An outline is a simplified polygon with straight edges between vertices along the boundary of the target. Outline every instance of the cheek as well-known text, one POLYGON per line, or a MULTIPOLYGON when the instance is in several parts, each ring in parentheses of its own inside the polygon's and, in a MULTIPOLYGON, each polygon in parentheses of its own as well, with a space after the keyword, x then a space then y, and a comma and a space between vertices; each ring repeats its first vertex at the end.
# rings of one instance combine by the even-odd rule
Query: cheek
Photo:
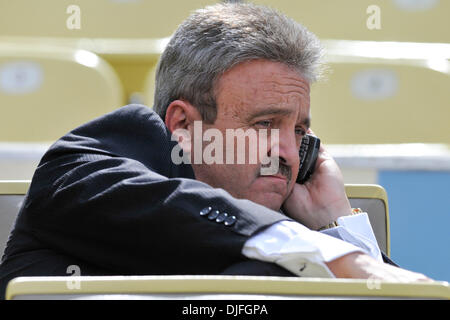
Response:
POLYGON ((259 165, 237 164, 232 165, 225 165, 224 168, 221 168, 221 174, 228 180, 234 180, 233 183, 237 183, 236 187, 243 186, 248 187, 259 175, 259 165))
POLYGON ((231 193, 236 190, 244 190, 249 188, 258 175, 259 171, 259 167, 246 165, 235 164, 231 165, 224 164, 220 165, 216 164, 214 165, 201 165, 199 169, 195 170, 198 172, 198 179, 203 181, 214 187, 222 188, 231 193))

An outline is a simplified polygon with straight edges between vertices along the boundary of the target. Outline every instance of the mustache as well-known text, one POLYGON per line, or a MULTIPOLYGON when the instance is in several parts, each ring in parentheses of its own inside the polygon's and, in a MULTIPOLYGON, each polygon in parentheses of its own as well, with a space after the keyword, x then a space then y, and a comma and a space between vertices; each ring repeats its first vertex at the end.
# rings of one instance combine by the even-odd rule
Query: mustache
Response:
MULTIPOLYGON (((280 161, 278 167, 278 172, 275 174, 279 174, 287 178, 287 182, 289 183, 291 181, 292 177, 292 167, 285 164, 280 161)), ((263 164, 262 163, 261 168, 270 168, 270 164, 263 164)), ((260 172, 259 175, 259 176, 263 176, 260 172)), ((261 170, 260 171, 261 173, 261 170)))

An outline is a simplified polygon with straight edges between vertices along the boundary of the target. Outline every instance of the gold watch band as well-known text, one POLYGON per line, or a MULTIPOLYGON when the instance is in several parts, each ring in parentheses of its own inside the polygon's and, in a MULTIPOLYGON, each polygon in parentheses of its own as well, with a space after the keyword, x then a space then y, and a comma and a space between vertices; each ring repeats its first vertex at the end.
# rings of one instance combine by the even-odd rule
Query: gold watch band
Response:
POLYGON ((327 229, 337 227, 338 225, 336 221, 334 221, 329 224, 322 227, 317 230, 318 231, 326 230, 327 229))
MULTIPOLYGON (((334 221, 330 223, 324 226, 323 226, 316 231, 318 231, 327 230, 325 229, 333 228, 339 226, 337 222, 338 221, 334 221)), ((360 208, 352 208, 350 216, 351 215, 355 215, 359 214, 363 212, 360 208)))

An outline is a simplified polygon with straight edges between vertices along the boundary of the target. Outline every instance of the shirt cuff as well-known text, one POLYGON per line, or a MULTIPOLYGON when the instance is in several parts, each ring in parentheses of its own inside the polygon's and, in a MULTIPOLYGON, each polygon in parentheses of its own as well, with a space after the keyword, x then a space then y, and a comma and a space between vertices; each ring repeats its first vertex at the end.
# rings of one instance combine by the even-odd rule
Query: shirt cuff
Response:
POLYGON ((365 252, 361 248, 352 244, 320 232, 313 231, 302 225, 293 221, 282 221, 273 225, 252 237, 244 244, 242 254, 248 258, 275 263, 295 274, 299 276, 312 277, 334 277, 333 273, 329 270, 325 263, 336 259, 353 252, 365 252))
POLYGON ((364 212, 359 214, 340 217, 337 220, 338 227, 328 229, 321 231, 323 233, 345 241, 363 249, 366 253, 379 261, 383 262, 382 255, 368 217, 367 213, 364 212))

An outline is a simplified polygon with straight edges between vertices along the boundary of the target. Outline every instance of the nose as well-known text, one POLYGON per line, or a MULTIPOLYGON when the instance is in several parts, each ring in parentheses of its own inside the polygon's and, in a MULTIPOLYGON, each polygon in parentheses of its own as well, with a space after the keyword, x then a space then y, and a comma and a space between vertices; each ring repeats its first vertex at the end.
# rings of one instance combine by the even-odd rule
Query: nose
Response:
POLYGON ((296 134, 294 130, 284 129, 279 129, 277 131, 272 130, 270 140, 270 147, 268 151, 268 156, 272 158, 273 157, 278 157, 281 164, 291 167, 291 169, 298 168, 299 162, 299 147, 296 134))

